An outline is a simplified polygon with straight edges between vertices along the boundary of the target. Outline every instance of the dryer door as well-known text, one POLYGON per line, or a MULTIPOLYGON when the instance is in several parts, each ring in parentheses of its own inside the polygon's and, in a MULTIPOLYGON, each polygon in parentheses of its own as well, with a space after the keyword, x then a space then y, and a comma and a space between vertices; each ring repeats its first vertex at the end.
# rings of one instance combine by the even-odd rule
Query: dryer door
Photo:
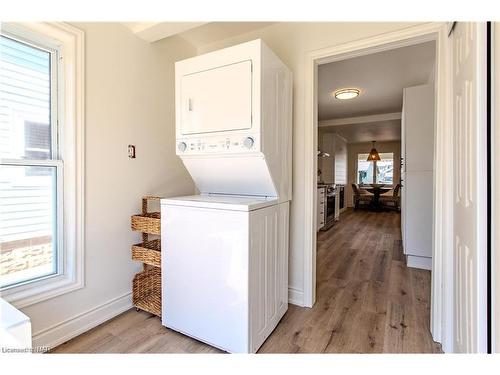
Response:
POLYGON ((252 62, 249 60, 186 75, 181 78, 181 135, 189 135, 237 130, 250 129, 252 125, 252 62))

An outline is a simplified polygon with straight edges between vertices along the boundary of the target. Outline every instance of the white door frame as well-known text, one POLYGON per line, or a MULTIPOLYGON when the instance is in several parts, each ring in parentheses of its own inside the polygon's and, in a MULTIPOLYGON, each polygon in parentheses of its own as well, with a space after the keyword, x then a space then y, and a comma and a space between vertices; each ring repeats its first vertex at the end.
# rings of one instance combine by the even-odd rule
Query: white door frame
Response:
POLYGON ((492 352, 496 353, 500 353, 500 257, 500 234, 498 229, 500 225, 500 175, 499 171, 500 161, 500 154, 497 152, 500 148, 500 106, 497 104, 500 97, 500 72, 496 67, 500 66, 500 23, 492 21, 491 32, 493 44, 492 56, 493 60, 491 65, 492 69, 492 122, 492 141, 491 145, 492 155, 492 164, 491 168, 492 176, 492 257, 492 268, 491 272, 492 278, 492 309, 491 313, 492 321, 492 352))
POLYGON ((436 94, 436 119, 434 161, 434 179, 435 183, 434 196, 433 268, 432 277, 431 318, 431 330, 434 340, 441 342, 445 352, 452 352, 453 324, 453 281, 452 277, 453 265, 453 202, 452 169, 453 153, 451 139, 452 125, 450 121, 450 94, 449 90, 451 75, 447 23, 427 23, 348 43, 313 51, 307 55, 305 76, 307 87, 305 97, 305 173, 306 179, 305 216, 304 290, 304 306, 313 307, 316 296, 316 178, 317 164, 317 93, 318 65, 412 45, 432 40, 436 40, 436 78, 435 82, 436 94))

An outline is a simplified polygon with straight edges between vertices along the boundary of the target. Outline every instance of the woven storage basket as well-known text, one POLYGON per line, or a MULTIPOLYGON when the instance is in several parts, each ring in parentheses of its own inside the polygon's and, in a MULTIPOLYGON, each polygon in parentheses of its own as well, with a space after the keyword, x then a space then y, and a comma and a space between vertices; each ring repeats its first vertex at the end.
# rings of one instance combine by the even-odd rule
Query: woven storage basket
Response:
POLYGON ((148 201, 154 200, 156 201, 160 199, 160 197, 146 196, 142 198, 142 214, 136 215, 131 216, 131 226, 132 230, 150 234, 159 235, 161 234, 161 217, 160 212, 148 212, 148 201))
POLYGON ((161 273, 159 268, 153 267, 145 270, 135 275, 133 281, 133 305, 137 308, 151 313, 158 316, 161 316, 161 273))
POLYGON ((160 239, 157 239, 149 241, 146 238, 146 241, 132 246, 132 259, 142 262, 149 265, 157 267, 161 267, 161 243, 160 239))

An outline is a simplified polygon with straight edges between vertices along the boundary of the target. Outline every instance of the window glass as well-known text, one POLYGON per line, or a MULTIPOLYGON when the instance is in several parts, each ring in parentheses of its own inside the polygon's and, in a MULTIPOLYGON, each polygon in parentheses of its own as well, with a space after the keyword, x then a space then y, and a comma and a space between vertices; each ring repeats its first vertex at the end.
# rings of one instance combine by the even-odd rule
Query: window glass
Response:
POLYGON ((32 281, 58 272, 57 265, 57 185, 59 161, 54 159, 53 145, 57 145, 51 114, 52 103, 51 84, 51 53, 23 42, 1 35, 0 40, 0 231, 0 288, 32 281))
POLYGON ((48 159, 52 158, 51 112, 51 53, 1 35, 0 43, 0 157, 11 159, 48 159))
POLYGON ((382 184, 393 185, 394 161, 394 153, 379 153, 381 160, 375 163, 367 160, 369 153, 363 153, 358 155, 357 166, 357 183, 361 185, 373 183, 373 175, 375 172, 375 181, 382 184))
POLYGON ((362 154, 358 154, 357 171, 357 183, 361 185, 364 184, 368 184, 373 182, 373 162, 367 161, 369 153, 364 153, 362 154))
POLYGON ((381 160, 377 162, 377 173, 376 175, 377 179, 377 183, 393 185, 393 163, 394 153, 379 153, 381 160))
POLYGON ((56 233, 57 229, 56 220, 56 167, 36 166, 12 166, 1 165, 0 170, 0 242, 0 253, 1 257, 0 270, 0 288, 56 273, 56 233))

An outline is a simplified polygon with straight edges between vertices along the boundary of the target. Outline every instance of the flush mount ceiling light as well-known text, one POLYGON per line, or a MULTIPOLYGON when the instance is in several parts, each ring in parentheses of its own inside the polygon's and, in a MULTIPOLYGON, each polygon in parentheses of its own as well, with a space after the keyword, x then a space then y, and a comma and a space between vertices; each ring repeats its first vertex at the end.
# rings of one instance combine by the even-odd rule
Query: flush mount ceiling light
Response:
POLYGON ((344 88, 342 89, 336 90, 333 94, 336 99, 343 100, 347 100, 355 98, 359 96, 360 92, 360 90, 355 88, 344 88))

